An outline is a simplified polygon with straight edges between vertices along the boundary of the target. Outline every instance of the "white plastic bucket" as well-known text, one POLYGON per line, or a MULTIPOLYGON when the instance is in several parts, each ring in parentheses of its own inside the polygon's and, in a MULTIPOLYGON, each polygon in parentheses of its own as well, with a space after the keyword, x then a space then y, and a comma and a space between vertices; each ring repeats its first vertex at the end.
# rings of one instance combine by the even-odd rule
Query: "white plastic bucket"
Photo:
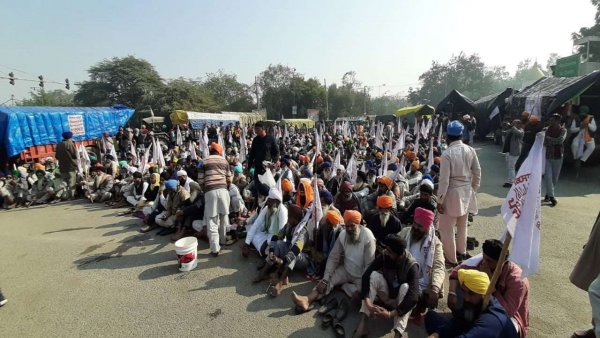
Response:
POLYGON ((190 271, 194 269, 197 265, 197 250, 198 242, 195 237, 185 237, 175 242, 175 250, 177 255, 179 266, 179 271, 190 271))

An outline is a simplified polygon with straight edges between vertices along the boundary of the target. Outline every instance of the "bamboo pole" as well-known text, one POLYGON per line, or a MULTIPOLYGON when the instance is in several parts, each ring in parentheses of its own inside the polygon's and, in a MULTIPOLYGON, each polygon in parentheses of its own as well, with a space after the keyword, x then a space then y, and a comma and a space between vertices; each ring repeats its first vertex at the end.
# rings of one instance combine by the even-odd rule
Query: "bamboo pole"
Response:
POLYGON ((487 308, 492 294, 495 290, 495 286, 499 278, 502 271, 502 267, 507 258, 509 245, 510 245, 512 238, 511 234, 507 231, 500 256, 498 260, 487 291, 484 297, 484 308, 487 308))

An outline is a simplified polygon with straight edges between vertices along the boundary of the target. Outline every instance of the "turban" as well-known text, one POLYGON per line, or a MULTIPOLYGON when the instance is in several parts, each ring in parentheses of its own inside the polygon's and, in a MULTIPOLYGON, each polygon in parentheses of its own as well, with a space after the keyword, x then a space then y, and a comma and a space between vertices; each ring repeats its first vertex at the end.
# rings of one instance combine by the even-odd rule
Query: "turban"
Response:
POLYGON ((376 156, 377 159, 381 159, 383 156, 381 152, 377 152, 375 156, 376 156))
POLYGON ((441 158, 439 157, 434 157, 434 164, 439 165, 441 160, 441 158))
POLYGON ((423 175, 422 176, 422 180, 429 179, 427 180, 433 181, 433 179, 431 175, 429 174, 425 174, 423 175))
POLYGON ((411 161, 415 159, 416 158, 416 154, 412 151, 408 150, 410 151, 406 151, 405 154, 406 158, 411 161))
POLYGON ((270 188, 268 185, 261 183, 258 186, 258 190, 259 194, 263 196, 267 196, 269 194, 270 188))
POLYGON ((352 185, 349 181, 344 181, 341 186, 340 189, 341 192, 345 192, 352 191, 353 186, 352 185))
POLYGON ((314 192, 311 184, 309 180, 301 180, 300 182, 297 190, 299 191, 302 186, 305 194, 305 202, 302 206, 300 193, 299 192, 296 196, 296 205, 299 207, 304 208, 308 208, 312 202, 314 197, 314 192))
POLYGON ((340 170, 344 171, 345 169, 345 167, 344 166, 340 164, 341 165, 338 165, 337 169, 340 170))
POLYGON ((482 247, 483 253, 487 256, 497 261, 499 260, 501 253, 503 245, 504 244, 500 241, 496 239, 489 239, 484 242, 484 243, 482 247))
POLYGON ((220 144, 216 143, 212 143, 210 146, 211 149, 215 151, 220 155, 224 154, 223 153, 223 148, 220 144))
POLYGON ((142 178, 143 176, 141 172, 137 171, 133 173, 133 177, 136 178, 142 178))
POLYGON ((255 171, 254 167, 253 167, 249 169, 249 174, 252 176, 254 176, 255 171))
POLYGON ((435 165, 432 165, 430 169, 431 169, 431 171, 438 173, 439 173, 440 167, 439 169, 439 165, 433 164, 435 165))
POLYGON ((521 115, 521 117, 527 118, 529 117, 529 113, 527 111, 523 111, 521 115))
POLYGON ((177 177, 188 176, 187 172, 184 170, 180 170, 176 172, 177 176, 177 177))
POLYGON ((43 165, 40 163, 35 163, 34 168, 37 170, 43 170, 45 169, 44 165, 43 165))
POLYGON ((35 172, 36 175, 41 176, 45 175, 46 174, 45 170, 41 169, 37 169, 35 172))
POLYGON ((73 137, 73 133, 70 131, 66 131, 62 133, 62 137, 65 139, 71 139, 73 137))
POLYGON ((287 158, 282 158, 281 161, 281 163, 287 166, 289 166, 290 162, 291 161, 287 158))
POLYGON ((529 122, 532 124, 537 124, 535 123, 539 122, 539 117, 535 115, 531 115, 529 118, 529 122))
POLYGON ((373 166, 373 161, 369 160, 367 160, 366 163, 366 167, 368 168, 372 168, 373 166))
POLYGON ((282 202, 282 193, 275 187, 274 187, 270 189, 268 193, 268 197, 266 198, 276 200, 280 202, 282 202))
POLYGON ((169 179, 171 180, 167 180, 165 184, 165 188, 170 189, 176 189, 178 182, 177 180, 169 179))
POLYGON ((420 191, 429 193, 429 194, 433 193, 434 187, 434 186, 433 182, 429 179, 423 179, 419 187, 420 191))
POLYGON ((344 219, 344 223, 347 224, 352 223, 357 225, 360 224, 361 220, 362 220, 362 216, 360 212, 355 210, 346 210, 343 217, 344 219))
POLYGON ((420 167, 420 162, 417 160, 411 162, 411 168, 415 168, 413 169, 418 170, 420 167))
POLYGON ((323 164, 323 157, 319 155, 318 157, 317 155, 316 162, 319 166, 322 162, 323 164))
POLYGON ((398 166, 394 163, 393 163, 388 166, 388 170, 393 171, 395 172, 398 168, 398 166))
POLYGON ((236 173, 241 174, 243 171, 243 169, 241 165, 235 165, 233 169, 235 170, 232 170, 236 173))
POLYGON ((330 191, 323 190, 319 192, 319 196, 321 200, 322 198, 326 203, 327 204, 332 204, 333 202, 333 196, 330 191))
POLYGON ((434 220, 434 213, 430 210, 419 207, 418 206, 415 210, 414 217, 414 221, 418 223, 426 229, 429 230, 434 220))
POLYGON ((326 214, 326 220, 333 225, 338 225, 342 221, 342 217, 338 211, 336 210, 328 210, 326 214))
POLYGON ((469 120, 470 119, 470 115, 467 114, 463 116, 463 120, 469 120))
POLYGON ((463 124, 456 120, 454 120, 449 123, 447 127, 447 135, 452 136, 461 136, 463 133, 464 128, 463 124))
POLYGON ((393 181, 388 177, 386 176, 382 176, 377 179, 378 183, 381 183, 387 186, 388 189, 391 189, 392 187, 393 181))
POLYGON ((490 284, 490 280, 487 274, 478 270, 470 269, 458 269, 458 276, 459 282, 462 286, 464 284, 468 289, 477 294, 481 295, 485 295, 490 284))
POLYGON ((121 161, 118 162, 119 166, 123 167, 124 166, 128 164, 127 161, 123 161, 125 160, 121 161))
POLYGON ((406 249, 406 241, 397 235, 395 234, 388 234, 384 239, 384 245, 392 251, 397 254, 400 255, 404 254, 404 253, 406 249))
POLYGON ((579 107, 579 115, 587 115, 589 113, 590 109, 588 106, 584 105, 579 107))
POLYGON ((394 202, 392 197, 387 195, 382 195, 377 198, 376 203, 377 207, 381 209, 387 209, 392 208, 394 202))
POLYGON ((293 189, 293 185, 292 184, 289 180, 290 179, 283 179, 281 183, 282 187, 282 189, 284 192, 291 193, 293 189))
POLYGON ((330 162, 324 162, 321 166, 321 168, 322 170, 331 168, 332 166, 330 162))
POLYGON ((302 162, 308 162, 308 158, 304 155, 300 155, 299 157, 299 161, 302 162))

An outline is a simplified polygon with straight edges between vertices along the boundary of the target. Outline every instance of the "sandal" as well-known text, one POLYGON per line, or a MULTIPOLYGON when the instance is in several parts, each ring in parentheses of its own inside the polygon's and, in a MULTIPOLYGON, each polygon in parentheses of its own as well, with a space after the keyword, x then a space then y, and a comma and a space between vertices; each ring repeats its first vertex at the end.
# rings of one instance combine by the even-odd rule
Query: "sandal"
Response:
POLYGON ((319 308, 318 313, 319 315, 323 315, 327 314, 338 307, 338 302, 336 298, 334 297, 330 297, 332 298, 328 300, 319 308))

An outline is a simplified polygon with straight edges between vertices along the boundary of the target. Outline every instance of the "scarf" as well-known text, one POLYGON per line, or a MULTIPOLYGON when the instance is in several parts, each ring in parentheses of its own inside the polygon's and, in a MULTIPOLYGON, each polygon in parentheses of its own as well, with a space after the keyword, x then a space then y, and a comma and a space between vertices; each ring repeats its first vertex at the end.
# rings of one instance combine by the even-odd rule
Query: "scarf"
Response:
POLYGON ((265 217, 265 221, 264 232, 268 233, 272 226, 274 227, 273 230, 273 234, 278 234, 280 229, 279 218, 279 214, 280 210, 278 207, 277 210, 271 215, 269 215, 269 208, 270 207, 266 206, 264 207, 267 208, 265 217))
MULTIPOLYGON (((429 230, 426 236, 421 240, 420 251, 424 259, 426 269, 423 269, 423 276, 421 276, 420 280, 421 284, 426 278, 430 278, 429 274, 433 265, 435 253, 435 247, 431 247, 434 245, 435 230, 433 225, 429 230)), ((412 239, 412 229, 408 233, 406 240, 407 244, 407 249, 410 250, 412 239)))
POLYGON ((157 183, 151 184, 150 185, 150 189, 153 190, 157 187, 160 187, 160 175, 158 173, 154 173, 151 175, 155 178, 155 182, 157 183))

